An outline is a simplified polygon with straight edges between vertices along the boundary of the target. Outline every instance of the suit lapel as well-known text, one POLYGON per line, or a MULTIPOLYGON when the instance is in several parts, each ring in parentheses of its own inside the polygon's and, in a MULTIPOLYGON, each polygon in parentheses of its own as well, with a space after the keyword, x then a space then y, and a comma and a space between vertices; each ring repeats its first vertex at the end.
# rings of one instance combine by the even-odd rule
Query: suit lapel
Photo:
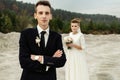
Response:
POLYGON ((38 31, 37 28, 38 27, 34 28, 35 32, 35 36, 38 36, 39 37, 38 31))
MULTIPOLYGON (((40 37, 39 36, 37 28, 33 28, 34 30, 34 32, 30 34, 33 34, 33 38, 34 36, 33 41, 37 40, 36 39, 36 37, 40 37)), ((38 48, 41 48, 37 45, 39 44, 36 44, 36 41, 35 43, 38 48)))

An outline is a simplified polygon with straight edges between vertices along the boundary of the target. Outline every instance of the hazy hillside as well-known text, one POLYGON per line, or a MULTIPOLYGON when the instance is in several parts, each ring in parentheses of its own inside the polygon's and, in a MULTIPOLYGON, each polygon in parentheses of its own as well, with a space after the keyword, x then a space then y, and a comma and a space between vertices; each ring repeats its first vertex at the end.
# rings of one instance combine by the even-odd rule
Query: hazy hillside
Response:
MULTIPOLYGON (((65 33, 69 32, 69 24, 71 19, 77 17, 82 19, 81 26, 83 32, 86 33, 100 34, 99 33, 105 34, 114 33, 120 33, 120 19, 115 16, 109 15, 93 14, 84 14, 73 12, 68 11, 59 9, 54 9, 53 7, 52 11, 53 15, 53 19, 50 24, 51 28, 52 29, 59 32, 63 33, 64 31, 65 33)), ((0 32, 7 33, 7 32, 16 31, 18 32, 26 28, 27 27, 36 26, 36 22, 33 17, 34 9, 34 4, 29 3, 25 3, 14 0, 0 0, 0 32)))

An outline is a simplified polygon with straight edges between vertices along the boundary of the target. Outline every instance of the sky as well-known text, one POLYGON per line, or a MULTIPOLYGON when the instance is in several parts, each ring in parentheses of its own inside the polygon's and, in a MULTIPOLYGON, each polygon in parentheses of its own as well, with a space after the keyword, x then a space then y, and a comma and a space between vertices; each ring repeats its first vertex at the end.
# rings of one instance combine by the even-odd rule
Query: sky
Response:
MULTIPOLYGON (((120 18, 120 0, 49 0, 49 3, 50 1, 52 7, 55 9, 61 9, 73 12, 76 12, 86 14, 106 14, 115 16, 119 18, 120 18)), ((29 3, 34 3, 34 4, 38 1, 40 0, 18 0, 16 1, 21 1, 29 3)))

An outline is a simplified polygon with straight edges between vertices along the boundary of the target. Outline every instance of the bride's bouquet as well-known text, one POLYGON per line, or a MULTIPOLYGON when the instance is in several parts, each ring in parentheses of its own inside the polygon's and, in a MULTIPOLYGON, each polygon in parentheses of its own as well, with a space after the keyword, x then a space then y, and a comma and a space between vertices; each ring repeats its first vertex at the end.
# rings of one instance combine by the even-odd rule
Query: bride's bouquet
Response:
MULTIPOLYGON (((65 44, 69 44, 73 43, 73 39, 69 36, 65 36, 67 37, 64 37, 64 40, 65 44)), ((71 47, 68 47, 68 49, 71 49, 71 47)))

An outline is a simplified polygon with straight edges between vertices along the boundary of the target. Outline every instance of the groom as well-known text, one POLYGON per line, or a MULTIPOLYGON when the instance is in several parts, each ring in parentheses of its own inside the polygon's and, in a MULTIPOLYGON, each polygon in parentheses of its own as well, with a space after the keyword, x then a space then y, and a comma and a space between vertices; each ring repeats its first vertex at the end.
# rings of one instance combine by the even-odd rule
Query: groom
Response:
POLYGON ((40 1, 36 4, 35 9, 34 18, 37 19, 38 23, 37 27, 35 28, 27 29, 21 32, 20 40, 19 42, 20 46, 19 58, 21 67, 23 70, 21 78, 21 80, 57 80, 56 77, 56 68, 64 66, 64 65, 66 61, 65 53, 64 52, 62 42, 61 35, 60 35, 57 33, 50 30, 49 26, 49 22, 52 18, 51 10, 51 6, 49 2, 45 0, 46 1, 40 1))

